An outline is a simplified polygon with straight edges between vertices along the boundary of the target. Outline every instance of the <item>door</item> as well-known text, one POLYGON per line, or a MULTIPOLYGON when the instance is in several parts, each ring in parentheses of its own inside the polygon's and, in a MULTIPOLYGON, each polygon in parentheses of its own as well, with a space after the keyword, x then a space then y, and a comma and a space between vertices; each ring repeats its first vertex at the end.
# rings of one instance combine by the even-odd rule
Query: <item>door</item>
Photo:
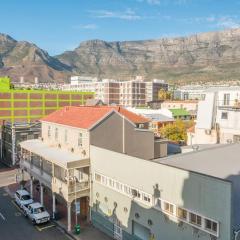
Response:
POLYGON ((133 222, 133 235, 134 235, 143 240, 149 240, 151 236, 150 231, 151 230, 146 227, 134 221, 133 222))
POLYGON ((121 222, 117 219, 115 220, 114 221, 114 239, 118 240, 122 240, 122 233, 121 222))

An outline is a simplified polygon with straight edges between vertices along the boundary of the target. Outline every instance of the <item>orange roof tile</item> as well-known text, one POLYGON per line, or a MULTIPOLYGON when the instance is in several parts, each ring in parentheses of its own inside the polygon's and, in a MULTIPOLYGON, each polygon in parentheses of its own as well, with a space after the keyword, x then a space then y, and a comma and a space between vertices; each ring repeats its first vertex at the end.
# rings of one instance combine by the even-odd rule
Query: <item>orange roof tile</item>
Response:
POLYGON ((83 128, 87 129, 90 128, 99 121, 106 116, 112 111, 114 110, 118 112, 127 118, 127 119, 136 124, 149 122, 149 120, 145 118, 129 111, 121 107, 113 106, 80 106, 78 107, 68 106, 56 111, 41 119, 41 121, 52 122, 64 125, 66 125, 74 127, 83 128))

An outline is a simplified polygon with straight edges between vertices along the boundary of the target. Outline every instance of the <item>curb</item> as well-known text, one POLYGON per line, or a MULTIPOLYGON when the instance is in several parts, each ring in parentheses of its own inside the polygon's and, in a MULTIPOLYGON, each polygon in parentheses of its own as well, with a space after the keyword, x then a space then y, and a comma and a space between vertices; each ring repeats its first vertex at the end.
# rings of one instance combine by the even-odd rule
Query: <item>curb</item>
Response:
POLYGON ((72 234, 72 233, 67 231, 66 228, 65 228, 60 224, 56 221, 54 220, 51 221, 55 223, 53 224, 56 224, 62 231, 63 229, 64 234, 65 234, 71 238, 71 239, 75 240, 79 240, 79 238, 78 238, 72 234))

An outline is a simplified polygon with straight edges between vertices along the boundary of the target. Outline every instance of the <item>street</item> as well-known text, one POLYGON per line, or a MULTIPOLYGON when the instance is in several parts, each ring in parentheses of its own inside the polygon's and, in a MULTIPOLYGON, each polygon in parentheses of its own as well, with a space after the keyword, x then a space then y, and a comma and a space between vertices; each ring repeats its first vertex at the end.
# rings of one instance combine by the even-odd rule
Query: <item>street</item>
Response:
POLYGON ((64 234, 64 232, 52 222, 42 225, 37 226, 33 226, 29 220, 29 219, 25 218, 20 210, 13 200, 8 194, 5 190, 4 186, 15 182, 15 170, 8 170, 0 168, 0 226, 0 239, 9 240, 46 240, 67 240, 71 238, 64 234))

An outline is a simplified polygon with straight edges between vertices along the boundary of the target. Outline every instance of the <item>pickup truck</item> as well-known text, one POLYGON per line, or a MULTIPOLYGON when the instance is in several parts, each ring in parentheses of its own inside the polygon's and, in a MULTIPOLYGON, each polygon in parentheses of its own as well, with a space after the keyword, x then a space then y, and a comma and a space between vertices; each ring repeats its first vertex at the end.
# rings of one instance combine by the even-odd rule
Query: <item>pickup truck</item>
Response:
POLYGON ((47 222, 50 220, 50 216, 49 214, 41 204, 37 202, 35 202, 33 203, 23 207, 24 215, 29 218, 32 222, 34 224, 46 223, 47 222))
POLYGON ((24 206, 28 206, 29 204, 33 203, 33 200, 31 198, 29 193, 25 190, 18 190, 15 192, 14 199, 15 197, 15 201, 20 208, 23 209, 24 206))

